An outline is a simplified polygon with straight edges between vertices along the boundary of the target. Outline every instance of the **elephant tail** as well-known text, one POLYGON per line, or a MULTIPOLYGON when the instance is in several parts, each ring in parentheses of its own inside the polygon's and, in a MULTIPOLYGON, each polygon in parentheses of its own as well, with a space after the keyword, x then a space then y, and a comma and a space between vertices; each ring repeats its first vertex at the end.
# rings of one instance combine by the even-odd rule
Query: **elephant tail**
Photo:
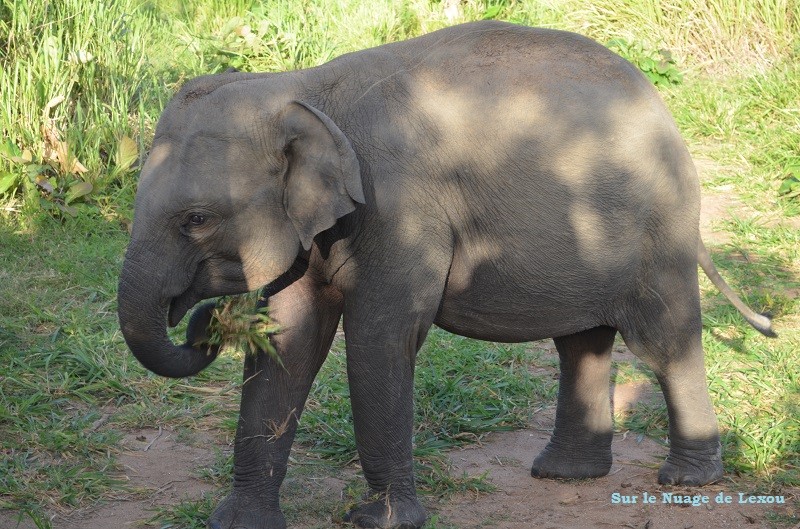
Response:
POLYGON ((747 306, 730 287, 720 275, 712 261, 709 253, 702 240, 699 240, 698 245, 697 259, 699 264, 707 276, 720 291, 754 328, 767 337, 778 337, 772 328, 771 319, 766 315, 757 313, 747 306))

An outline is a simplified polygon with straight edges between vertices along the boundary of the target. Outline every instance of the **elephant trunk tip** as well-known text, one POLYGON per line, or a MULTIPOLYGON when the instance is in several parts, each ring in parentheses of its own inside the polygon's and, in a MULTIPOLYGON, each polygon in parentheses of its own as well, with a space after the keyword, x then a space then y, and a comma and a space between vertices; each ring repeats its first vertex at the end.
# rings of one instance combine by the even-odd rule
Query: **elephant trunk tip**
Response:
POLYGON ((206 348, 199 348, 193 347, 188 343, 178 346, 173 346, 178 353, 174 355, 165 355, 165 362, 142 362, 143 366, 157 375, 169 378, 182 378, 196 375, 202 371, 216 359, 219 350, 219 346, 210 346, 206 348), (175 361, 176 356, 180 356, 180 361, 175 361))
POLYGON ((221 345, 210 343, 208 326, 212 318, 214 304, 205 304, 193 312, 186 331, 186 342, 179 345, 174 344, 167 334, 166 322, 167 318, 166 309, 161 303, 157 303, 155 310, 150 311, 140 308, 138 302, 134 306, 124 292, 120 298, 120 326, 128 348, 144 367, 155 374, 170 378, 181 378, 195 375, 212 363, 218 355, 221 345))

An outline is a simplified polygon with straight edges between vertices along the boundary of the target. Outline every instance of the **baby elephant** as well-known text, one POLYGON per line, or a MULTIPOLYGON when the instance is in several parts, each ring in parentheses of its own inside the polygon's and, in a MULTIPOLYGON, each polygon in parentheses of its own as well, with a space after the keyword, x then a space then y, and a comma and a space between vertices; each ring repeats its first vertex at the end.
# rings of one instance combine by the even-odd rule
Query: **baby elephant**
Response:
MULTIPOLYGON (((347 515, 355 527, 420 528, 427 516, 416 495, 412 461, 414 357, 433 324, 454 333, 483 340, 522 342, 553 337, 560 355, 561 373, 555 429, 548 445, 533 463, 533 476, 575 478, 605 475, 611 466, 612 417, 608 398, 612 343, 618 331, 630 349, 651 366, 661 384, 669 412, 670 452, 657 477, 662 484, 701 485, 718 479, 722 472, 718 427, 707 389, 702 347, 697 262, 729 296, 735 297, 716 273, 698 234, 699 186, 694 166, 674 123, 653 87, 635 67, 596 43, 575 34, 488 21, 451 27, 411 40, 346 55, 314 69, 270 74, 229 73, 192 80, 176 95, 162 114, 135 200, 135 221, 119 285, 119 321, 128 346, 145 367, 168 378, 194 375, 212 362, 218 350, 202 343, 210 316, 207 305, 194 312, 185 345, 173 345, 166 332, 202 299, 265 288, 272 316, 283 331, 271 338, 284 366, 264 354, 247 357, 235 449, 233 491, 207 522, 212 529, 273 529, 287 526, 278 500, 296 427, 308 393, 343 316, 356 442, 371 497, 347 515), (269 428, 273 424, 287 424, 281 436, 269 428)), ((770 322, 736 302, 753 326, 770 335, 770 322)))

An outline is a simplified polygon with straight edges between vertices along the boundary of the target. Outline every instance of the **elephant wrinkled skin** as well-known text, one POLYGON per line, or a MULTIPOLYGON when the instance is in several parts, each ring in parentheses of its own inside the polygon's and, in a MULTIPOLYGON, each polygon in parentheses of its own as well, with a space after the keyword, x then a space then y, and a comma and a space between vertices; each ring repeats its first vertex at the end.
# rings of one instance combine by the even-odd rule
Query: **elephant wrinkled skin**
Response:
POLYGON ((657 477, 661 483, 700 485, 719 479, 722 471, 718 428, 707 390, 703 359, 697 267, 698 262, 759 330, 770 335, 770 321, 744 307, 717 274, 698 235, 699 187, 694 166, 675 125, 653 87, 632 65, 590 40, 571 33, 483 21, 444 29, 419 38, 350 54, 313 69, 271 74, 228 73, 198 78, 186 84, 165 109, 139 183, 133 229, 120 280, 119 319, 128 346, 145 367, 163 376, 184 377, 198 372, 214 360, 217 350, 201 344, 210 315, 208 304, 193 313, 186 345, 173 345, 165 331, 203 299, 264 288, 273 317, 283 330, 271 339, 285 367, 263 354, 247 357, 235 448, 233 490, 208 521, 212 529, 286 527, 277 498, 304 401, 343 316, 356 442, 372 500, 353 510, 346 519, 358 527, 419 528, 427 516, 416 495, 412 464, 414 359, 431 325, 477 339, 517 342, 554 337, 560 357, 561 373, 555 429, 547 447, 533 462, 534 477, 604 476, 611 466, 612 419, 609 400, 611 348, 618 331, 632 351, 652 367, 666 396, 670 425, 670 452, 657 477), (287 424, 279 435, 270 424, 287 424))

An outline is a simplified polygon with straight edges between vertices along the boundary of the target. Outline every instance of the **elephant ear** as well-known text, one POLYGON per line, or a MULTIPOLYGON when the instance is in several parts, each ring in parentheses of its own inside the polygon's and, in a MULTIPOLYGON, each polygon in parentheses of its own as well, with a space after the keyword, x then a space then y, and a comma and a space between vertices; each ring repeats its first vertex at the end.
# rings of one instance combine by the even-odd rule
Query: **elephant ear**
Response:
POLYGON ((337 219, 353 211, 358 203, 365 203, 363 188, 358 160, 347 137, 328 116, 311 106, 298 101, 292 101, 284 111, 283 122, 285 133, 284 151, 289 160, 283 198, 283 204, 304 248, 310 249, 314 236, 333 226, 337 219))

